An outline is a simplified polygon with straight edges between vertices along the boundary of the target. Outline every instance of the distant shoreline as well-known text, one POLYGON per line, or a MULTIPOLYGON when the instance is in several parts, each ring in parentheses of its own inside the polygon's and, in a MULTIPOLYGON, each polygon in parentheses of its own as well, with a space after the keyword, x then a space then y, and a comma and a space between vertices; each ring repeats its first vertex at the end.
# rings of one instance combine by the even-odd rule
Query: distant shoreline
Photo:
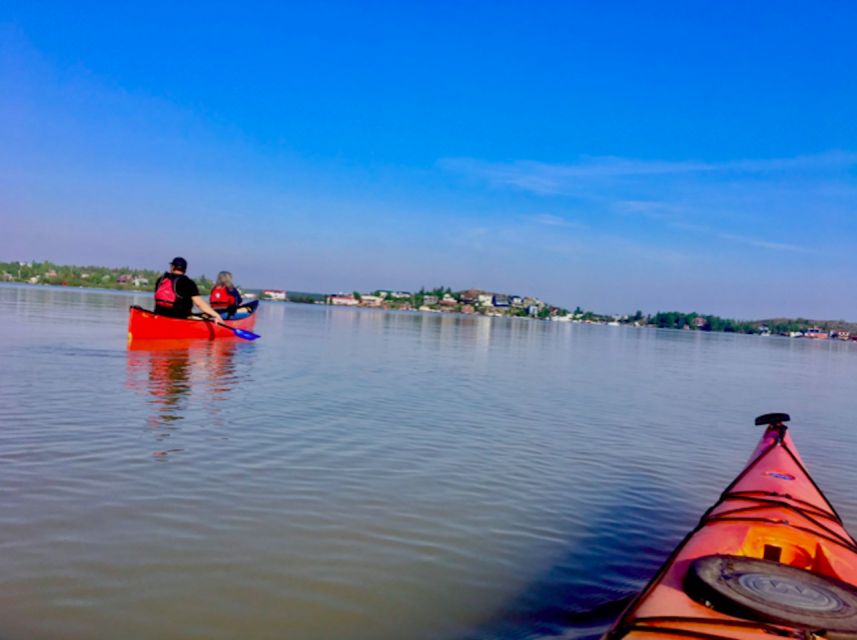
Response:
POLYGON ((127 296, 144 295, 154 293, 148 289, 119 289, 79 285, 77 286, 42 283, 12 282, 6 281, 0 283, 0 287, 21 288, 37 289, 46 288, 70 291, 90 291, 100 293, 114 294, 127 296))
MULTIPOLYGON (((390 310, 518 318, 581 324, 624 325, 695 331, 802 337, 818 340, 833 339, 857 342, 857 324, 840 320, 815 320, 803 318, 777 318, 742 321, 706 314, 671 311, 646 314, 639 310, 633 314, 607 315, 577 308, 573 311, 549 304, 536 297, 493 292, 475 288, 457 291, 444 286, 435 289, 410 292, 387 290, 331 294, 315 293, 265 289, 246 289, 264 300, 321 304, 390 310)), ((28 287, 48 287, 58 289, 81 289, 135 296, 151 294, 155 282, 162 272, 124 267, 80 266, 31 261, 27 262, 0 262, 0 284, 28 287)), ((204 275, 194 275, 202 294, 207 295, 213 283, 204 275)))
MULTIPOLYGON (((52 289, 60 291, 82 291, 128 297, 152 294, 147 290, 132 290, 112 289, 84 286, 66 286, 43 283, 35 284, 16 282, 0 282, 0 287, 9 288, 42 289, 52 289)), ((353 306, 346 307, 353 310, 365 311, 444 315, 452 315, 460 317, 477 317, 527 320, 528 318, 520 316, 495 316, 480 314, 465 314, 453 311, 447 312, 430 311, 417 309, 386 309, 378 307, 353 306)), ((642 329, 664 329, 672 331, 685 331, 690 332, 695 330, 689 328, 659 327, 653 324, 636 324, 629 323, 571 320, 566 321, 558 321, 557 324, 571 324, 636 327, 642 329)), ((771 337, 800 338, 816 341, 853 342, 857 341, 857 331, 853 337, 849 333, 848 337, 832 337, 828 334, 816 335, 801 335, 783 336, 771 333, 771 337)), ((272 300, 265 300, 266 303, 273 304, 280 302, 297 305, 306 303, 289 300, 276 301, 272 300)), ((735 333, 743 335, 760 335, 737 332, 711 331, 700 331, 704 333, 735 333)), ((323 303, 314 306, 343 309, 342 306, 323 303)), ((807 321, 816 324, 824 324, 826 321, 807 321)))

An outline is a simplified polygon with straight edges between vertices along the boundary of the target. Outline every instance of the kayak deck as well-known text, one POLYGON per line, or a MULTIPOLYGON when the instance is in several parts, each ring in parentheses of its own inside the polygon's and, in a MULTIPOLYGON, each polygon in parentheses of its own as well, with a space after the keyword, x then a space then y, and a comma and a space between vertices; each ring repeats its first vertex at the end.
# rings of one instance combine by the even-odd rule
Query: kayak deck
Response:
MULTIPOLYGON (((236 339, 235 333, 226 328, 219 326, 212 321, 198 317, 191 319, 181 319, 158 315, 150 311, 137 306, 130 306, 129 311, 128 340, 197 339, 218 339, 225 338, 236 339)), ((256 316, 254 307, 251 314, 241 318, 226 321, 227 326, 251 332, 254 327, 256 316)))
MULTIPOLYGON (((609 640, 646 637, 727 638, 757 638, 761 635, 807 638, 812 635, 857 637, 857 544, 832 506, 807 471, 784 424, 780 421, 769 425, 747 465, 671 555, 655 577, 632 602, 605 637, 609 640)), ((787 420, 785 414, 769 414, 787 420)))

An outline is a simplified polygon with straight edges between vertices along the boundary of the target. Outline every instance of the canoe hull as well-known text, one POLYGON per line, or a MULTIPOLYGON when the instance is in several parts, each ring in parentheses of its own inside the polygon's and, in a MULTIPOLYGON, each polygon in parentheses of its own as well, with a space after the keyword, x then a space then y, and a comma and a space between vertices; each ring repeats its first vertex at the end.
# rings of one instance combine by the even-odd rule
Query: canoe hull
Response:
POLYGON ((857 544, 845 528, 836 511, 809 475, 784 424, 768 426, 745 468, 666 561, 654 578, 630 604, 605 637, 609 640, 624 638, 757 638, 761 636, 800 635, 810 629, 857 633, 857 544), (816 601, 800 601, 811 593, 817 598, 823 592, 846 601, 835 614, 816 610, 823 607, 816 601), (759 593, 745 591, 747 586, 762 589, 759 593), (727 598, 719 598, 718 588, 727 598))
MULTIPOLYGON (((199 319, 178 319, 157 315, 150 311, 137 307, 129 307, 128 340, 166 340, 177 339, 181 340, 194 339, 206 340, 219 339, 236 339, 235 333, 212 322, 199 319)), ((230 327, 251 331, 254 327, 256 317, 255 313, 247 317, 226 322, 230 327)))

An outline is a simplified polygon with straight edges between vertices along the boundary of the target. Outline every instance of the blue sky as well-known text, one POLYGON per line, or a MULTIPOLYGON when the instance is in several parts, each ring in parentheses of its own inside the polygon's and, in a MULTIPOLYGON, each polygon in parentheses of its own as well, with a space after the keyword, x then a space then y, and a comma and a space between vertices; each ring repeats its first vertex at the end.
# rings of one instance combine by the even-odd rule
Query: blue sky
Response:
POLYGON ((683 309, 747 318, 787 315, 857 319, 857 142, 857 3, 675 2, 258 3, 138 3, 6 3, 0 13, 0 258, 161 267, 176 253, 189 258, 191 275, 230 268, 244 286, 320 291, 448 285, 535 294, 557 304, 613 312, 683 309))

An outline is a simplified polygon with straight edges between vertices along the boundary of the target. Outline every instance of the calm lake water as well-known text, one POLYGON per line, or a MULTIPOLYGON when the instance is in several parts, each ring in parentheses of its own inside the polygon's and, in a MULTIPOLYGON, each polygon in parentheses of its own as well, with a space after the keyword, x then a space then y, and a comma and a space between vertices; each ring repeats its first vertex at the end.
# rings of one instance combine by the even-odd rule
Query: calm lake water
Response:
POLYGON ((745 463, 760 434, 752 418, 772 410, 792 413, 794 436, 809 469, 856 532, 857 344, 347 309, 276 303, 262 304, 256 329, 262 340, 185 344, 173 349, 129 348, 126 341, 127 306, 149 300, 89 291, 0 285, 0 639, 375 639, 491 640, 596 637, 745 463))

